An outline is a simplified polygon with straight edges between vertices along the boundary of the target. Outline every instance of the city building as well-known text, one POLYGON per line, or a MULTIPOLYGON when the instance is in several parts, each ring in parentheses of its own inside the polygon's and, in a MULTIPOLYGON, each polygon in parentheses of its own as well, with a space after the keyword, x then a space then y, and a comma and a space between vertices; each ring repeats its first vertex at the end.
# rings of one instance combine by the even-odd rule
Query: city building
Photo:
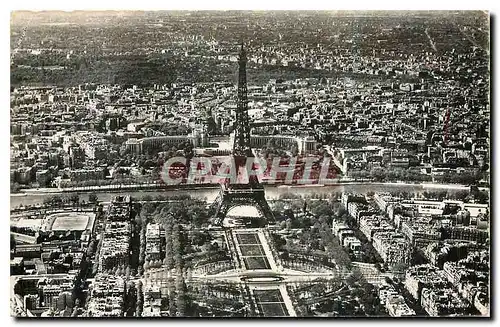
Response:
POLYGON ((431 289, 441 289, 447 287, 448 284, 442 272, 436 267, 429 265, 419 265, 410 267, 406 272, 404 286, 412 296, 415 300, 420 300, 422 291, 424 288, 431 289))
POLYGON ((469 315, 470 305, 464 300, 453 289, 447 288, 425 288, 422 290, 421 301, 422 308, 432 317, 459 315, 469 315))

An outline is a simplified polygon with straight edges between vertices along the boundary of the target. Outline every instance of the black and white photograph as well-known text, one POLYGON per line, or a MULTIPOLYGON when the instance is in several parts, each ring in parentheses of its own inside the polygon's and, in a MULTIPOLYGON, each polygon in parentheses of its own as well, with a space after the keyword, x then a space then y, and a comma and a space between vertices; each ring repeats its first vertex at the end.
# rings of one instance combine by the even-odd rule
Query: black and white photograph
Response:
POLYGON ((11 317, 28 319, 65 318, 70 320, 101 319, 237 318, 420 319, 491 318, 490 247, 491 187, 491 13, 486 10, 15 10, 10 12, 10 203, 10 274, 9 301, 11 317))

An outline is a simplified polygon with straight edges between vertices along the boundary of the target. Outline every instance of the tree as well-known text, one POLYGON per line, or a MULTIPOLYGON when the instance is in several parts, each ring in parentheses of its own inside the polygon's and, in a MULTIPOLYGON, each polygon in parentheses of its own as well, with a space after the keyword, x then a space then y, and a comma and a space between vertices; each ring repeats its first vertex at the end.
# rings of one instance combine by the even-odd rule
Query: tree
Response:
POLYGON ((358 269, 353 269, 351 273, 351 274, 346 277, 346 283, 351 286, 352 286, 356 283, 360 283, 364 281, 364 278, 360 270, 358 269))
POLYGON ((400 273, 404 273, 408 267, 408 264, 404 263, 401 262, 394 265, 391 270, 394 272, 400 273))
POLYGON ((77 205, 79 202, 79 196, 78 194, 74 194, 69 197, 69 201, 74 205, 77 205))
POLYGON ((136 317, 140 317, 142 315, 143 307, 143 297, 142 286, 142 282, 139 280, 136 284, 136 288, 137 290, 136 295, 137 293, 136 312, 136 317))
POLYGON ((280 230, 285 230, 286 228, 286 221, 282 221, 279 226, 280 226, 280 230))
POLYGON ((177 315, 180 316, 184 316, 185 314, 186 305, 185 298, 185 285, 182 276, 178 276, 177 278, 176 287, 176 291, 177 297, 176 295, 177 311, 178 309, 177 315))
POLYGON ((68 293, 70 292, 66 293, 66 307, 71 308, 75 307, 74 306, 74 302, 70 293, 68 293))
POLYGON ((288 218, 293 220, 295 218, 293 210, 289 209, 285 209, 283 212, 284 216, 286 216, 288 218))
POLYGON ((88 201, 91 203, 95 203, 98 202, 98 198, 97 194, 93 192, 94 193, 90 193, 88 197, 88 201))
POLYGON ((11 250, 15 248, 16 244, 16 242, 13 234, 10 234, 10 246, 11 250))
POLYGON ((69 292, 62 292, 58 297, 56 302, 56 306, 59 311, 70 311, 66 314, 68 315, 71 313, 71 309, 74 307, 74 303, 72 298, 72 294, 69 292))
POLYGON ((176 316, 177 309, 175 301, 175 293, 174 288, 171 282, 170 281, 168 285, 169 303, 169 312, 170 316, 176 316))
POLYGON ((125 304, 126 312, 127 310, 126 316, 133 316, 134 312, 136 312, 137 308, 137 291, 134 283, 133 282, 129 282, 127 286, 127 294, 125 300, 125 304))
POLYGON ((60 205, 61 205, 63 201, 61 196, 55 195, 53 196, 49 196, 51 197, 46 198, 43 200, 44 204, 55 205, 53 206, 60 205))
POLYGON ((57 310, 62 311, 66 308, 66 295, 63 291, 58 297, 56 302, 56 306, 57 310))

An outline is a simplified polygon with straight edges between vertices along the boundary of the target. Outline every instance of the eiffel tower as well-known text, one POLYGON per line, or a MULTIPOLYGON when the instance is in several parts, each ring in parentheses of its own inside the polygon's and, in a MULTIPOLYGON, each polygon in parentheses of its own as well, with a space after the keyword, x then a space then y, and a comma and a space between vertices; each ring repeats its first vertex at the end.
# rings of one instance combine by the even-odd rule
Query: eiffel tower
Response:
MULTIPOLYGON (((231 183, 227 181, 221 184, 221 190, 213 204, 211 209, 215 211, 214 218, 214 224, 220 225, 230 209, 237 206, 244 205, 252 205, 259 211, 265 221, 270 220, 275 220, 273 214, 265 198, 264 188, 256 176, 249 176, 248 182, 244 183, 233 182, 231 183)), ((239 66, 236 115, 233 148, 231 157, 236 173, 241 176, 242 171, 247 169, 246 164, 247 158, 252 158, 254 157, 250 144, 250 126, 248 112, 247 87, 246 68, 247 60, 246 51, 242 43, 238 60, 239 66)))

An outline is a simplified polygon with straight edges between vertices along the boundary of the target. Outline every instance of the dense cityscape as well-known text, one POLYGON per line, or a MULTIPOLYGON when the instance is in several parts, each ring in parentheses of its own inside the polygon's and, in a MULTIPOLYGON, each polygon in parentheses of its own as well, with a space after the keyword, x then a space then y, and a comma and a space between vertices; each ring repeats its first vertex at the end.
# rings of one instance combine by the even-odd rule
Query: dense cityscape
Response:
POLYGON ((17 12, 11 14, 10 167, 10 227, 11 315, 17 317, 333 317, 490 317, 490 25, 488 12, 293 11, 17 12))

